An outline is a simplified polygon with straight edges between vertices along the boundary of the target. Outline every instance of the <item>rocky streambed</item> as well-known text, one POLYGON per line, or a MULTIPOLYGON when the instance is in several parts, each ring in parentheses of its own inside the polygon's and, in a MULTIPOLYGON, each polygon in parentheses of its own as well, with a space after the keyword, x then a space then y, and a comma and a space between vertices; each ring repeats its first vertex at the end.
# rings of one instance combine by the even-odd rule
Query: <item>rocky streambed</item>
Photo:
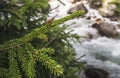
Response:
POLYGON ((81 72, 80 77, 83 78, 120 78, 120 17, 116 16, 114 12, 114 9, 117 7, 113 4, 111 4, 109 3, 113 0, 105 0, 105 2, 101 2, 104 0, 62 0, 64 4, 64 5, 56 0, 50 0, 50 4, 52 9, 53 9, 50 15, 52 17, 56 16, 54 15, 58 15, 55 19, 60 18, 72 13, 75 11, 79 10, 83 10, 87 13, 84 16, 67 21, 65 24, 71 24, 70 28, 75 31, 73 31, 73 33, 77 33, 80 37, 81 35, 81 44, 73 44, 76 50, 77 57, 79 57, 83 55, 86 55, 79 61, 86 61, 87 63, 85 66, 84 70, 81 72))

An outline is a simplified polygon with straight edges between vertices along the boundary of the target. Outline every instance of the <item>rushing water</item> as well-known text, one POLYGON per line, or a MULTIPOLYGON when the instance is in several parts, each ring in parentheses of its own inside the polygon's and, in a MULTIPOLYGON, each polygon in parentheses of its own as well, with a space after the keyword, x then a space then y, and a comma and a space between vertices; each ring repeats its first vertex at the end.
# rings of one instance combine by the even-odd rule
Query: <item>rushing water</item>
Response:
MULTIPOLYGON (((69 21, 64 24, 71 24, 72 24, 71 27, 70 28, 74 30, 73 33, 77 33, 80 37, 81 36, 85 38, 81 38, 82 44, 73 44, 76 50, 77 56, 78 57, 79 57, 85 54, 85 55, 87 55, 80 60, 88 61, 86 62, 90 65, 98 66, 96 67, 102 68, 108 71, 111 75, 111 77, 116 78, 120 78, 120 39, 118 38, 112 38, 102 37, 98 35, 98 31, 90 26, 94 23, 96 19, 97 18, 101 18, 103 20, 107 22, 115 25, 119 23, 120 22, 111 21, 107 18, 103 18, 96 9, 91 9, 87 3, 83 0, 82 3, 84 3, 85 7, 87 8, 88 12, 89 13, 85 14, 86 17, 82 18, 77 18, 69 21), (90 16, 93 17, 93 18, 92 18, 88 20, 85 18, 90 16), (89 35, 92 35, 93 37, 93 39, 91 39, 90 40, 89 35), (73 25, 72 23, 76 22, 73 25), (94 17, 96 17, 95 19, 94 17)), ((67 14, 68 9, 70 8, 72 4, 67 0, 62 0, 65 5, 62 4, 55 0, 52 0, 50 3, 52 8, 56 8, 51 12, 50 16, 52 17, 57 14, 58 14, 58 17, 55 19, 60 18, 66 16, 67 14), (57 8, 55 7, 59 7, 57 8)))

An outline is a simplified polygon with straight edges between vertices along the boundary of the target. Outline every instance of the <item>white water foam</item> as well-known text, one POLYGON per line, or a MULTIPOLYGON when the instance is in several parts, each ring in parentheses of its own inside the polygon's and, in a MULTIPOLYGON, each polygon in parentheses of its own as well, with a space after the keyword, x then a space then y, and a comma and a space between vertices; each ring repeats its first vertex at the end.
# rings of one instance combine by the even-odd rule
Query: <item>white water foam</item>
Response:
MULTIPOLYGON (((79 35, 79 36, 83 36, 87 38, 85 40, 83 37, 83 41, 82 44, 77 43, 73 44, 76 50, 77 57, 79 57, 85 54, 87 55, 83 58, 80 60, 86 60, 88 63, 89 64, 103 68, 104 68, 110 72, 112 76, 116 78, 120 78, 120 61, 119 63, 120 57, 120 39, 115 39, 104 37, 100 37, 98 34, 97 30, 93 28, 91 28, 91 25, 96 22, 94 21, 98 18, 100 18, 105 21, 112 24, 116 25, 120 23, 120 22, 111 21, 111 20, 107 18, 103 18, 99 13, 97 10, 93 9, 91 9, 87 3, 88 2, 83 1, 83 5, 84 4, 88 11, 88 13, 84 15, 87 16, 83 18, 76 18, 72 20, 65 22, 67 23, 64 23, 69 25, 75 22, 75 24, 71 25, 70 28, 75 31, 72 32, 75 33, 79 35), (93 39, 91 39, 90 40, 89 35, 92 35, 93 37, 93 39), (86 18, 87 17, 89 17, 90 15, 91 19, 87 20, 86 18), (95 17, 97 18, 94 18, 95 17)), ((65 5, 65 6, 59 2, 58 2, 55 0, 54 0, 50 2, 51 7, 54 8, 58 6, 59 6, 59 7, 51 12, 50 17, 52 17, 57 14, 58 14, 58 17, 55 19, 61 18, 67 15, 67 12, 70 7, 72 4, 67 0, 62 0, 65 5)), ((82 42, 82 39, 81 40, 82 42)))

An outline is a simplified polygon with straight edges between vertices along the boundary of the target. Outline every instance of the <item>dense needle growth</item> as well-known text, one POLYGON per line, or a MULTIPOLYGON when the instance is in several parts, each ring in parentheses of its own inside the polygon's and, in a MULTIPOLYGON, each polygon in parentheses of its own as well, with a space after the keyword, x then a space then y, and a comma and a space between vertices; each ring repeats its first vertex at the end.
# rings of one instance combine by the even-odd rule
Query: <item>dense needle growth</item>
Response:
POLYGON ((50 23, 46 23, 46 18, 49 12, 50 7, 48 3, 48 0, 0 0, 0 78, 76 78, 80 77, 76 74, 80 71, 79 70, 82 65, 82 63, 78 62, 75 58, 75 51, 69 40, 79 40, 78 36, 74 34, 71 34, 71 31, 67 32, 64 31, 68 29, 66 25, 60 26, 59 25, 70 19, 83 15, 85 13, 82 11, 78 11, 70 15, 60 19, 56 20, 54 20, 50 23))

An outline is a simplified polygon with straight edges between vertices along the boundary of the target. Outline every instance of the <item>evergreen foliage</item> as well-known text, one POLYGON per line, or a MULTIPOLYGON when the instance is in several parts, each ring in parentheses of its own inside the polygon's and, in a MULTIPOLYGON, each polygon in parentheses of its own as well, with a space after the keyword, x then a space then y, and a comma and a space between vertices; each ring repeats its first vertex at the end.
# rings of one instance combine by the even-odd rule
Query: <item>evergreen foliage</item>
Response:
POLYGON ((120 17, 120 3, 115 4, 117 5, 117 8, 115 10, 116 15, 119 15, 120 17))
POLYGON ((74 49, 70 43, 70 39, 74 40, 78 38, 80 38, 74 34, 71 34, 71 30, 70 32, 64 32, 67 28, 67 26, 58 26, 61 24, 66 21, 79 16, 83 15, 85 13, 82 11, 78 11, 70 15, 63 18, 57 20, 53 20, 53 22, 47 24, 45 23, 47 14, 49 13, 49 9, 50 7, 47 0, 1 0, 0 3, 0 77, 3 78, 76 78, 79 66, 81 65, 81 63, 76 61, 75 58, 75 53, 74 49))
POLYGON ((118 16, 120 16, 120 1, 118 0, 116 0, 112 2, 118 7, 115 9, 115 14, 118 16))

